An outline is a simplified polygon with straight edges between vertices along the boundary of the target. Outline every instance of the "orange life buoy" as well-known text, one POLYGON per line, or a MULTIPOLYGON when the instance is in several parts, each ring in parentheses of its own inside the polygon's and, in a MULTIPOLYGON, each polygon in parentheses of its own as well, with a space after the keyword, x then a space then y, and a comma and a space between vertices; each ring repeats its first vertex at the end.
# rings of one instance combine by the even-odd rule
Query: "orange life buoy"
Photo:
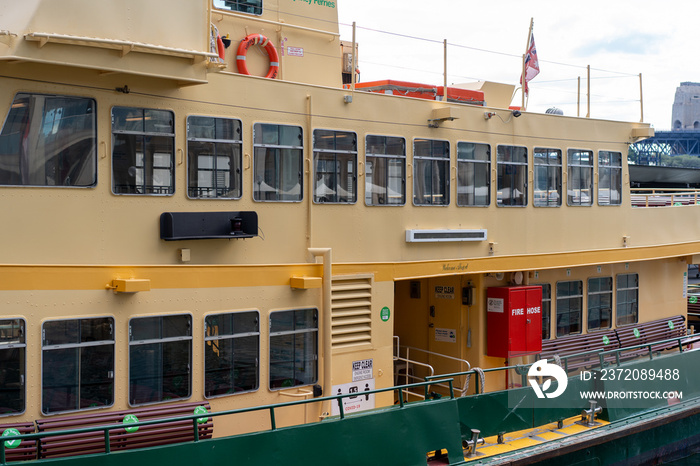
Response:
POLYGON ((217 35, 217 50, 219 57, 223 62, 225 58, 225 47, 222 39, 220 35, 217 35))
POLYGON ((267 37, 260 34, 250 34, 243 39, 238 47, 236 60, 239 73, 250 75, 250 73, 247 68, 246 59, 246 55, 250 47, 254 45, 259 45, 265 49, 269 57, 270 63, 269 69, 267 75, 264 77, 273 79, 277 77, 279 70, 279 57, 276 49, 267 37))

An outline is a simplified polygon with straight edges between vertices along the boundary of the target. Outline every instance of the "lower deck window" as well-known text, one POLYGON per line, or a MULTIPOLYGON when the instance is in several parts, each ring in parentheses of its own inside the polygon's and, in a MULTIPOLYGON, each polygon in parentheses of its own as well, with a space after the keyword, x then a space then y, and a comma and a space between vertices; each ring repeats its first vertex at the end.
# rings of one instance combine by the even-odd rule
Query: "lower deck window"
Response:
POLYGON ((191 395, 192 319, 190 315, 173 315, 169 316, 131 318, 129 332, 129 403, 135 405, 187 398, 191 395))
POLYGON ((270 313, 270 389, 280 389, 297 386, 314 384, 318 379, 318 311, 314 309, 304 309, 300 310, 280 311, 270 313))
POLYGON ((582 329, 582 310, 583 300, 582 281, 578 280, 559 282, 556 285, 556 313, 557 337, 581 333, 582 329))
POLYGON ((588 331, 593 330, 612 327, 612 277, 602 277, 600 278, 590 278, 588 281, 588 331))
POLYGON ((257 390, 259 385, 259 314, 255 311, 210 315, 205 318, 205 396, 209 398, 241 392, 257 390))
POLYGON ((551 284, 541 284, 542 290, 542 304, 541 308, 542 314, 542 339, 547 340, 551 338, 551 284))
POLYGON ((42 341, 42 413, 48 414, 109 406, 114 403, 114 368, 115 354, 114 319, 110 317, 79 319, 48 321, 43 324, 42 341))
POLYGON ((617 276, 616 293, 617 326, 636 323, 638 322, 638 274, 633 274, 622 274, 617 276))
POLYGON ((26 353, 25 330, 25 322, 21 319, 0 320, 0 416, 19 414, 25 411, 26 400, 25 395, 26 353))

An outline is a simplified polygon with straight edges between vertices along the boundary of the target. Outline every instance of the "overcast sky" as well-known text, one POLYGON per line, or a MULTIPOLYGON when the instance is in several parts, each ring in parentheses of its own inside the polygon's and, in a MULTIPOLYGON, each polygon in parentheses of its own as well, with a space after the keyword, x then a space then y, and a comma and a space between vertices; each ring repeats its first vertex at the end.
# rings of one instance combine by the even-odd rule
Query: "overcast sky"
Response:
POLYGON ((581 115, 585 117, 586 65, 591 65, 591 117, 640 121, 639 72, 643 77, 644 119, 658 130, 670 129, 672 106, 676 88, 684 81, 700 82, 697 23, 700 4, 697 0, 669 0, 663 3, 644 0, 618 0, 575 2, 547 0, 493 0, 489 2, 475 2, 468 0, 339 0, 338 8, 342 39, 352 39, 351 22, 356 21, 361 82, 385 79, 404 80, 428 84, 442 84, 443 40, 448 40, 448 84, 484 80, 517 84, 520 77, 522 55, 525 51, 530 18, 534 18, 534 34, 541 72, 530 84, 529 111, 542 112, 554 105, 573 117, 577 112, 577 78, 581 77, 581 115))

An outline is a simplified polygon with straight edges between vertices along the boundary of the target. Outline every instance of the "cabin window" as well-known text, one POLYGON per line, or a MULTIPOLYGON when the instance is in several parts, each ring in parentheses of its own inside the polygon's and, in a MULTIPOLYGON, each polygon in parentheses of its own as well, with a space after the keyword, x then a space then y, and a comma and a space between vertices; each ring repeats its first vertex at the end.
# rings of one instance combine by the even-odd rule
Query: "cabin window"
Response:
POLYGON ((490 145, 484 144, 462 142, 458 142, 457 147, 457 206, 490 206, 490 201, 491 155, 490 145))
POLYGON ((170 111, 137 108, 116 107, 112 108, 112 122, 113 144, 112 159, 113 193, 118 194, 145 195, 173 195, 174 188, 174 114, 170 111))
POLYGON ((635 273, 631 274, 621 274, 616 276, 616 322, 618 326, 636 323, 638 322, 638 274, 635 273))
POLYGON ((539 207, 557 207, 562 205, 562 151, 558 149, 540 148, 534 148, 534 206, 539 207))
POLYGON ((406 197, 405 183, 406 179, 406 143, 404 138, 374 135, 368 135, 366 139, 365 186, 365 203, 369 206, 394 205, 404 205, 406 197))
POLYGON ((526 147, 498 145, 497 150, 497 178, 498 182, 497 191, 497 206, 526 206, 528 203, 528 186, 527 182, 528 162, 528 155, 526 147))
POLYGON ((25 384, 26 370, 26 344, 25 321, 21 319, 2 319, 0 323, 0 388, 0 416, 19 414, 25 412, 26 400, 25 384))
POLYGON ((578 280, 559 282, 556 285, 556 317, 557 337, 581 333, 582 329, 582 312, 583 300, 582 281, 578 280))
POLYGON ((548 284, 535 285, 542 287, 542 304, 541 308, 542 314, 542 339, 547 340, 551 338, 551 286, 552 285, 548 284))
POLYGON ((110 317, 48 321, 43 324, 42 337, 42 414, 49 414, 110 406, 114 403, 115 338, 114 333, 114 319, 110 317))
POLYGON ((593 155, 592 151, 569 149, 567 160, 568 169, 567 188, 567 204, 571 206, 591 206, 593 203, 593 155))
POLYGON ((216 198, 225 199, 239 199, 242 194, 242 177, 241 162, 242 158, 241 121, 235 119, 217 118, 197 116, 189 116, 187 122, 188 154, 188 194, 189 198, 208 199, 216 198))
POLYGON ((234 11, 258 15, 262 15, 262 0, 214 0, 214 7, 234 11))
POLYGON ((314 130, 314 171, 315 175, 314 192, 314 203, 355 203, 357 199, 357 135, 352 132, 347 132, 324 130, 314 130))
POLYGON ((424 139, 414 139, 414 205, 449 205, 450 146, 448 141, 424 139))
POLYGON ((318 311, 314 309, 304 309, 300 310, 280 311, 270 313, 270 390, 281 389, 297 386, 314 384, 318 379, 318 311))
POLYGON ((600 278, 588 278, 588 292, 587 296, 588 306, 588 331, 612 327, 613 281, 611 277, 602 277, 600 278))
POLYGON ((169 316, 143 317, 131 319, 129 329, 129 404, 136 405, 187 398, 191 395, 192 316, 188 315, 173 315, 169 316))
POLYGON ((254 201, 301 201, 303 197, 303 185, 302 181, 303 165, 303 137, 302 128, 297 126, 266 124, 259 123, 254 125, 253 137, 254 141, 253 153, 254 175, 253 183, 254 201))
POLYGON ((260 337, 259 316, 258 311, 250 311, 210 315, 205 318, 205 394, 207 398, 257 390, 259 385, 259 341, 260 337))
POLYGON ((85 187, 95 186, 97 182, 96 104, 94 99, 75 97, 32 94, 17 94, 13 101, 8 115, 0 133, 0 186, 85 187))
POLYGON ((622 181, 622 154, 619 152, 599 151, 598 168, 598 205, 621 205, 622 181))

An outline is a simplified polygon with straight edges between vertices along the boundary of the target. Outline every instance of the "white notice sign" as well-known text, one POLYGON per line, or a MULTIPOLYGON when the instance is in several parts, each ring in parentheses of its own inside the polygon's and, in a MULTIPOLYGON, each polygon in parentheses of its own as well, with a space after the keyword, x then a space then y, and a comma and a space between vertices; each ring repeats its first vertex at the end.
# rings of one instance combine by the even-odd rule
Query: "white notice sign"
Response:
POLYGON ((367 360, 353 361, 352 366, 353 382, 370 379, 374 378, 373 377, 373 359, 365 359, 367 360))
POLYGON ((435 341, 448 342, 452 343, 456 343, 456 329, 451 329, 435 328, 435 341))
MULTIPOLYGON (((375 401, 374 394, 363 394, 363 392, 371 391, 375 389, 375 379, 371 379, 358 382, 356 382, 332 386, 332 395, 337 395, 352 394, 354 395, 342 398, 342 403, 345 415, 346 414, 375 408, 375 401)), ((340 415, 339 407, 337 400, 332 400, 332 415, 340 415)))
POLYGON ((503 313, 504 311, 504 300, 501 298, 488 298, 487 301, 487 312, 494 312, 503 313))

